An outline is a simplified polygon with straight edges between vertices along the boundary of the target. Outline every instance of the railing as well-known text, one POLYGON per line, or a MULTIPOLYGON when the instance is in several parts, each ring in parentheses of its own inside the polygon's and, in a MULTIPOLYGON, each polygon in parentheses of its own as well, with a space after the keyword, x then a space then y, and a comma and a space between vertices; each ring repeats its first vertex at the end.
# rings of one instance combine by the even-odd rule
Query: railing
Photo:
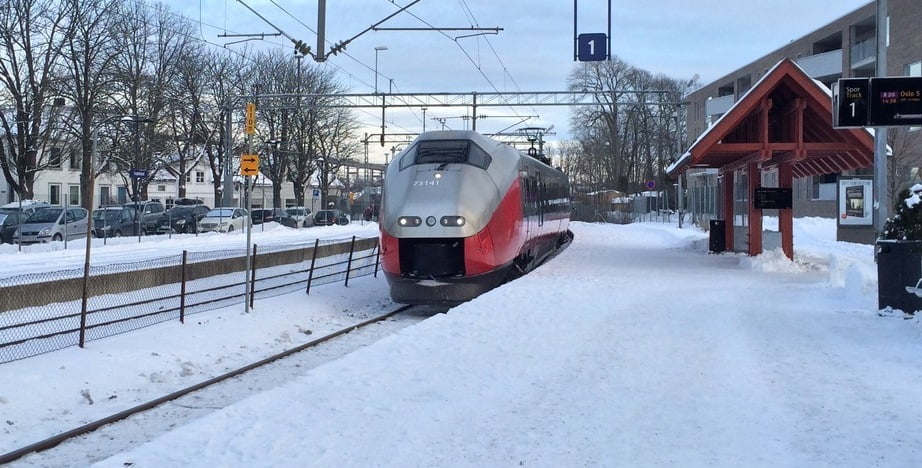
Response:
POLYGON ((876 58, 877 50, 877 42, 875 38, 870 38, 859 41, 851 45, 850 50, 850 63, 853 68, 873 62, 876 58))
POLYGON ((311 286, 342 281, 347 287, 350 278, 378 274, 378 239, 352 237, 351 241, 317 241, 311 246, 275 245, 260 249, 253 245, 251 277, 245 275, 246 249, 175 255, 139 262, 90 267, 90 283, 83 297, 83 269, 25 275, 0 279, 0 364, 81 344, 88 341, 115 335, 171 320, 185 321, 186 316, 250 300, 251 305, 256 297, 269 297, 302 290, 309 294, 311 286), (246 297, 246 282, 250 283, 250 296, 246 297))

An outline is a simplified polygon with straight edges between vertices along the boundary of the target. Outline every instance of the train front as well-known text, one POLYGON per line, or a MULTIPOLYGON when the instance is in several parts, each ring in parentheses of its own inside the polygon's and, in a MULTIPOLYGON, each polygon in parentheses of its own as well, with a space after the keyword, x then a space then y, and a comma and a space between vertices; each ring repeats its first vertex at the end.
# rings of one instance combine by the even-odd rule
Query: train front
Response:
POLYGON ((514 232, 521 217, 520 193, 507 196, 509 186, 516 186, 517 159, 509 148, 474 132, 462 131, 426 132, 389 164, 386 174, 380 219, 382 266, 389 284, 392 299, 396 302, 416 304, 448 304, 466 301, 500 284, 506 277, 511 258, 505 245, 496 245, 497 239, 515 242, 517 237, 514 232))

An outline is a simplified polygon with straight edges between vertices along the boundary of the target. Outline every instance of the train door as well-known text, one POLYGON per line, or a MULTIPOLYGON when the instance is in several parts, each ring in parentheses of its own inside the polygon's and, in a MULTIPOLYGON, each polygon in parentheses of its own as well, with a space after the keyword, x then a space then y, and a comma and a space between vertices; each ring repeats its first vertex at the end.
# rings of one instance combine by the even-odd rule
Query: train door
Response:
POLYGON ((530 235, 530 220, 532 208, 532 193, 531 178, 527 172, 527 168, 523 164, 519 174, 525 174, 520 180, 520 184, 522 196, 522 209, 525 232, 525 238, 528 239, 530 235))
POLYGON ((542 227, 544 222, 545 209, 544 205, 545 195, 544 184, 542 180, 542 176, 540 172, 537 172, 535 180, 535 203, 536 201, 538 227, 542 227))

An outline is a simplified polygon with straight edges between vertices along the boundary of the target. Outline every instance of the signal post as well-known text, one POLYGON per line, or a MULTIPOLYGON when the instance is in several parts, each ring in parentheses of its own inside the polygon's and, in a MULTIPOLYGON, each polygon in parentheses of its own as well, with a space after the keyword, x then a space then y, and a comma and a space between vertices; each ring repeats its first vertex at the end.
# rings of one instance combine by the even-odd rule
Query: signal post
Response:
POLYGON ((246 246, 245 277, 244 281, 245 287, 245 296, 244 300, 245 308, 245 313, 249 313, 250 305, 250 297, 252 293, 249 279, 252 262, 251 259, 251 228, 249 188, 250 184, 250 176, 258 176, 259 172, 259 155, 253 154, 252 147, 252 135, 255 134, 256 120, 256 106, 255 102, 247 102, 246 109, 245 130, 247 145, 247 154, 241 155, 240 169, 240 173, 244 178, 244 207, 246 211, 246 218, 244 222, 246 233, 246 246))

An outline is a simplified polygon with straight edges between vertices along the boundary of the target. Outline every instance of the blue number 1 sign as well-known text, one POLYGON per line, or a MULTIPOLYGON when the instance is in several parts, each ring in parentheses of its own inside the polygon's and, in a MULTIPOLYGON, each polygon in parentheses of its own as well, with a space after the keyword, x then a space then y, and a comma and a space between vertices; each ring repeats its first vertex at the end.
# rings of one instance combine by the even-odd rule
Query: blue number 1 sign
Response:
POLYGON ((604 61, 607 57, 607 36, 603 33, 587 33, 585 34, 580 34, 577 39, 578 61, 604 61))

